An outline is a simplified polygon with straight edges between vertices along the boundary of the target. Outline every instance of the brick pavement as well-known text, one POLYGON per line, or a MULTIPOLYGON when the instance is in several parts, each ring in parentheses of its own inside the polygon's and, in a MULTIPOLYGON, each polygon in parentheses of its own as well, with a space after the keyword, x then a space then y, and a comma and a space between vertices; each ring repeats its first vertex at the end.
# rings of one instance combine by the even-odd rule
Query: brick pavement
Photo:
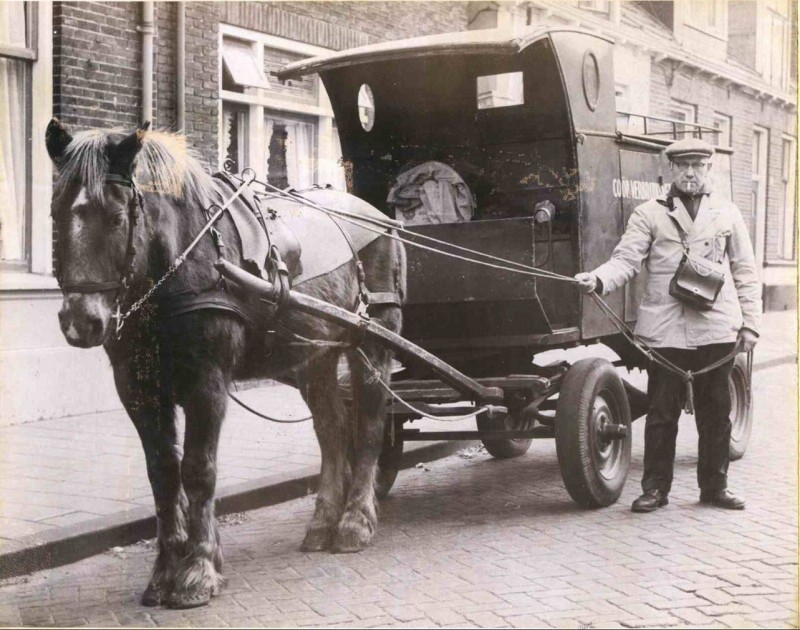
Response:
POLYGON ((746 457, 732 465, 731 485, 749 500, 745 512, 728 512, 698 504, 695 480, 696 435, 689 417, 682 421, 671 504, 654 514, 633 515, 628 507, 640 490, 643 422, 635 424, 632 472, 620 502, 603 510, 582 510, 572 503, 562 485, 552 440, 537 441, 525 457, 499 462, 482 453, 471 458, 452 457, 401 473, 392 495, 381 504, 381 526, 371 549, 356 555, 306 554, 297 550, 304 526, 313 509, 312 496, 226 519, 221 531, 226 557, 227 590, 207 608, 187 611, 141 608, 136 599, 146 580, 153 552, 148 543, 131 546, 61 568, 7 581, 0 589, 0 624, 53 625, 203 626, 450 627, 798 627, 797 413, 787 400, 797 400, 797 367, 783 365, 755 373, 758 402, 754 435, 746 457))

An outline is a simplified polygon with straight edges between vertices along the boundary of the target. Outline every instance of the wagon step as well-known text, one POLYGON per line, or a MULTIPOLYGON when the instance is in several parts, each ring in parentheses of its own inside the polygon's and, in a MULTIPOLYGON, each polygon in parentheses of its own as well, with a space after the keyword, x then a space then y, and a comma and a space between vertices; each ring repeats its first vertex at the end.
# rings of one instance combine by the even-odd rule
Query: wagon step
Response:
POLYGON ((553 438, 555 434, 553 427, 540 425, 526 430, 476 431, 422 431, 418 429, 407 429, 397 430, 395 434, 398 440, 407 441, 430 441, 439 440, 443 441, 452 440, 456 441, 469 440, 516 439, 540 439, 553 438))
MULTIPOLYGON (((398 396, 410 402, 415 401, 434 403, 450 403, 464 400, 464 396, 453 388, 449 387, 439 380, 409 380, 392 382, 392 389, 398 396)), ((512 375, 504 377, 478 378, 474 380, 485 388, 496 388, 502 390, 506 395, 516 391, 520 391, 537 395, 552 389, 563 377, 563 372, 554 372, 548 377, 540 375, 512 375)), ((452 412, 446 415, 454 415, 452 412)))

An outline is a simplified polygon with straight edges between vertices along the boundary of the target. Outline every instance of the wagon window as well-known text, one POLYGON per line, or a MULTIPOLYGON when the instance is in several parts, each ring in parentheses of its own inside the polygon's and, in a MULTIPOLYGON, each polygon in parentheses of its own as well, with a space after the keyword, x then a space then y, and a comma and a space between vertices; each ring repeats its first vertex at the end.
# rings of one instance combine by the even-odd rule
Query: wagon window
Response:
POLYGON ((489 109, 520 105, 524 104, 523 77, 523 72, 507 73, 477 77, 477 109, 489 109))

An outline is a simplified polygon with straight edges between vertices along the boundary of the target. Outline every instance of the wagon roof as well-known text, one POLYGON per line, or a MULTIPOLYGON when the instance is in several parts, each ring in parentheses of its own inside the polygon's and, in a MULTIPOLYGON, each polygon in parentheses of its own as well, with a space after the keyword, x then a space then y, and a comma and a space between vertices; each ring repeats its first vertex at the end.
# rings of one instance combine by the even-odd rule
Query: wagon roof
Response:
POLYGON ((288 65, 277 73, 278 78, 282 80, 300 77, 304 75, 343 67, 371 62, 431 55, 496 54, 518 54, 531 45, 555 32, 578 32, 605 39, 602 35, 577 28, 564 27, 540 26, 521 31, 508 29, 486 29, 456 32, 391 41, 368 45, 301 60, 288 65))

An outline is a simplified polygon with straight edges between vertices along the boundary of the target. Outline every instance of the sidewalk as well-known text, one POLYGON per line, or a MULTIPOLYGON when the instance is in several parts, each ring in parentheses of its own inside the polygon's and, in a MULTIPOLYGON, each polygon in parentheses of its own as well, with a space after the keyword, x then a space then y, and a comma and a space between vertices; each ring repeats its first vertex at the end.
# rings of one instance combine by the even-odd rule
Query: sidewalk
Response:
MULTIPOLYGON (((154 511, 140 443, 133 427, 123 410, 82 416, 23 422, 0 429, 0 578, 68 563, 118 545, 122 545, 155 535, 154 511)), ((314 492, 319 465, 319 453, 311 422, 283 425, 263 421, 231 403, 223 430, 218 461, 218 514, 224 514, 262 507, 314 492)), ((755 354, 755 368, 762 369, 797 360, 796 312, 773 312, 765 314, 764 333, 755 354)), ((249 405, 279 417, 298 417, 308 414, 297 390, 282 386, 272 386, 241 392, 241 398, 249 405)), ((465 443, 407 443, 404 467, 450 455, 465 443)), ((433 421, 417 421, 413 426, 422 430, 441 428, 433 421)), ((474 428, 474 420, 447 426, 454 430, 474 428)), ((787 404, 796 404, 796 393, 787 392, 787 404)))

